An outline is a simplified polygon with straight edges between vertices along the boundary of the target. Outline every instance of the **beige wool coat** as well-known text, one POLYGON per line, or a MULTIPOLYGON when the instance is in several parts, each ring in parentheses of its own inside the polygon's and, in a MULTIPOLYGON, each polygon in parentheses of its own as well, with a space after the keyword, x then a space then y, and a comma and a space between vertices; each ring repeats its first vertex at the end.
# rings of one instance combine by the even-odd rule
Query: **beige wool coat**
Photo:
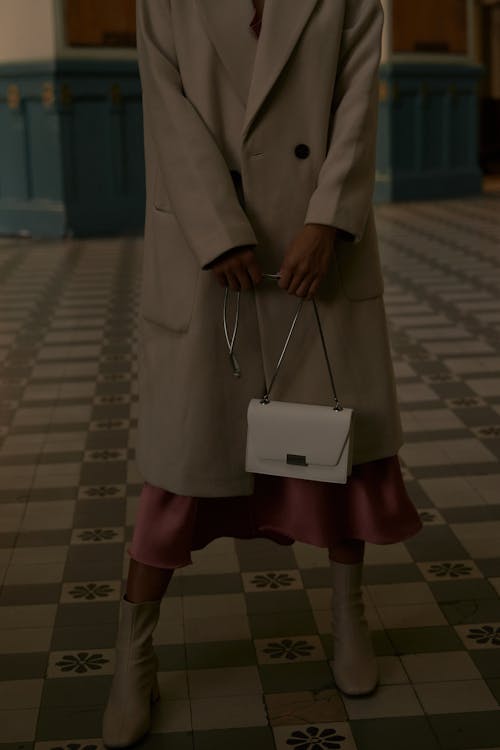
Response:
MULTIPOLYGON (((372 204, 378 100, 378 74, 383 16, 380 0, 266 0, 259 39, 248 28, 254 12, 252 0, 137 0, 137 43, 143 95, 147 198, 139 324, 139 401, 136 458, 139 471, 148 482, 179 494, 206 497, 252 494, 255 475, 245 472, 246 417, 249 400, 264 395, 299 299, 268 280, 241 294, 239 327, 234 350, 243 372, 238 380, 232 374, 223 327, 224 290, 206 265, 233 246, 253 245, 263 271, 277 273, 287 246, 306 223, 328 224, 340 229, 328 272, 316 297, 341 404, 354 409, 353 464, 396 454, 403 443, 383 298, 384 290, 372 204)), ((311 301, 305 304, 271 395, 277 400, 324 404, 333 402, 311 301)), ((230 323, 237 294, 230 292, 230 323)))

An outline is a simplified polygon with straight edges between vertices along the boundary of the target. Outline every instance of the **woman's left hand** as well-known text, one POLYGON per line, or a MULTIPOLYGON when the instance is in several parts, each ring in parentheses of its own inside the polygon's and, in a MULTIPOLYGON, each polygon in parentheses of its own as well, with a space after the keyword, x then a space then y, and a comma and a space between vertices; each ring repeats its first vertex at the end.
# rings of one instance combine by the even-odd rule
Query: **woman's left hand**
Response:
POLYGON ((327 272, 331 256, 334 250, 336 233, 336 228, 326 225, 310 223, 304 226, 294 239, 286 251, 280 270, 279 286, 290 294, 311 299, 314 295, 327 272))

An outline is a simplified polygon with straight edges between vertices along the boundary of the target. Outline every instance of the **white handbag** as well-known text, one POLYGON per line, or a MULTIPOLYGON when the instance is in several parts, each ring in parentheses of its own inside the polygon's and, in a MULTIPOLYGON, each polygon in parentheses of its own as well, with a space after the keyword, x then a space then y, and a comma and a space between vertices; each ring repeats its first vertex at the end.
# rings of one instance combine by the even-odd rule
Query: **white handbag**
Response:
MULTIPOLYGON (((334 406, 295 403, 270 400, 270 393, 304 302, 301 298, 270 383, 263 397, 252 399, 249 404, 247 415, 246 472, 292 477, 334 483, 346 483, 352 469, 352 440, 354 421, 354 409, 341 406, 337 397, 333 376, 316 302, 312 300, 334 397, 334 406)), ((227 329, 226 316, 227 288, 224 309, 224 328, 234 375, 238 377, 240 372, 233 350, 239 311, 239 292, 234 332, 230 341, 227 329)), ((264 274, 266 278, 277 279, 278 275, 264 274)))

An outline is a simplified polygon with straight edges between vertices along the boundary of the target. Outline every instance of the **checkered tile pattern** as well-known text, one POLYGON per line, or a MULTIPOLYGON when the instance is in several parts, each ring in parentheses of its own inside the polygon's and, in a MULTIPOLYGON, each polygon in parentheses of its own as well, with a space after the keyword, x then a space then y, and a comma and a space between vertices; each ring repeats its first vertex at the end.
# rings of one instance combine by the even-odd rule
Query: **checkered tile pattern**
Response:
MULTIPOLYGON (((381 671, 381 684, 373 697, 348 698, 337 691, 331 672, 332 642, 329 619, 329 571, 327 551, 300 543, 285 548, 266 540, 219 539, 193 555, 194 565, 177 571, 166 594, 154 640, 160 662, 161 701, 154 707, 153 729, 143 746, 173 750, 356 750, 480 750, 500 746, 500 196, 488 195, 468 200, 380 206, 377 211, 388 320, 406 443, 399 453, 408 490, 425 523, 422 532, 405 543, 367 546, 363 596, 381 671)), ((129 238, 51 242, 3 238, 0 242, 0 350, 1 362, 0 485, 0 750, 81 750, 101 747, 101 717, 113 672, 117 617, 128 570, 128 548, 142 482, 134 461, 137 402, 136 326, 140 277, 141 241, 129 238)))

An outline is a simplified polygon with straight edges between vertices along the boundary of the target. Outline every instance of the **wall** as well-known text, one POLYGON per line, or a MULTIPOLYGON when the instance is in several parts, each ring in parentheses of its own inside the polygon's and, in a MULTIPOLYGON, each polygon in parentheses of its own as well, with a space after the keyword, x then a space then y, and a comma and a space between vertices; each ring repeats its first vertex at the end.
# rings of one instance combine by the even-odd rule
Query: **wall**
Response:
POLYGON ((55 21, 56 53, 58 59, 98 60, 136 60, 137 54, 135 49, 127 47, 99 47, 71 46, 67 44, 65 28, 64 8, 64 4, 63 0, 53 0, 54 4, 55 21))
POLYGON ((68 47, 64 33, 63 0, 0 0, 0 194, 0 235, 27 234, 34 236, 53 236, 142 232, 144 218, 144 167, 141 96, 135 48, 68 47))
POLYGON ((433 51, 460 54, 466 54, 468 41, 467 36, 467 9, 466 0, 439 0, 439 13, 436 12, 436 0, 421 0, 417 3, 413 0, 393 0, 393 51, 398 52, 433 51))
POLYGON ((136 0, 85 0, 66 0, 65 4, 66 36, 69 43, 78 46, 111 47, 121 46, 136 48, 136 0))
POLYGON ((56 53, 55 9, 54 0, 0 0, 0 63, 33 60, 48 60, 53 59, 56 53))
POLYGON ((412 0, 382 0, 385 15, 380 76, 380 100, 375 198, 377 202, 455 197, 481 193, 482 176, 478 164, 479 146, 477 113, 478 83, 482 75, 482 68, 475 63, 474 0, 426 0, 420 4, 412 0), (432 51, 433 42, 448 41, 449 52, 432 51), (428 51, 414 51, 414 41, 429 42, 428 51), (436 23, 432 25, 426 21, 425 13, 435 14, 436 23), (442 10, 445 6, 450 11, 447 18, 442 18, 442 10))
MULTIPOLYGON (((26 233, 35 236, 142 233, 144 218, 144 165, 141 96, 135 48, 71 47, 65 42, 63 0, 0 0, 0 234, 26 233)), ((378 160, 375 199, 379 202, 480 193, 481 176, 477 163, 476 87, 480 71, 466 56, 392 53, 392 0, 383 0, 386 18, 381 75, 378 160)), ((474 1, 467 0, 468 18, 474 1)))

